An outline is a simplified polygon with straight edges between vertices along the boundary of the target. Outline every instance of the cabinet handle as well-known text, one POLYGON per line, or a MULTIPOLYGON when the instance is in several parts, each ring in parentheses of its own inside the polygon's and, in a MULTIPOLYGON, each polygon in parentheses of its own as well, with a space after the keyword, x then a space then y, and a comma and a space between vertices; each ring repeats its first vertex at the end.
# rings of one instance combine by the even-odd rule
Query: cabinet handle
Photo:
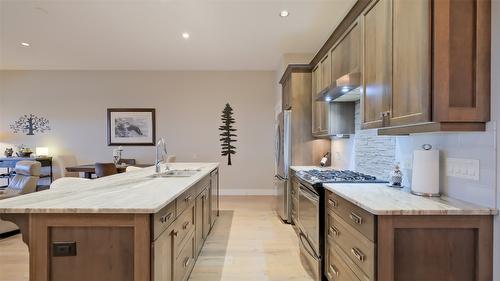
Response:
POLYGON ((192 196, 189 196, 184 199, 186 202, 191 200, 192 198, 192 196))
POLYGON ((172 232, 173 236, 177 237, 176 236, 178 235, 178 231, 177 230, 173 230, 172 232))
POLYGON ((351 252, 355 257, 357 259, 362 262, 364 262, 365 258, 365 256, 359 249, 355 248, 351 248, 351 252))
POLYGON ((349 216, 351 220, 357 224, 360 224, 360 226, 363 222, 362 217, 353 212, 351 212, 351 214, 349 216))
POLYGON ((336 200, 330 199, 329 200, 329 204, 333 206, 334 207, 338 207, 338 204, 336 200))
POLYGON ((339 276, 339 273, 337 269, 332 265, 329 266, 329 267, 333 274, 337 277, 339 276))
POLYGON ((165 215, 160 218, 160 222, 162 223, 166 223, 172 216, 172 213, 168 213, 170 214, 165 215))
POLYGON ((333 236, 339 236, 340 232, 333 226, 331 226, 329 230, 331 231, 329 232, 333 234, 333 236))
POLYGON ((190 223, 191 222, 187 221, 183 224, 182 228, 184 229, 188 229, 187 228, 190 223))
POLYGON ((189 257, 185 258, 184 265, 184 267, 187 267, 189 264, 191 259, 192 258, 189 257))

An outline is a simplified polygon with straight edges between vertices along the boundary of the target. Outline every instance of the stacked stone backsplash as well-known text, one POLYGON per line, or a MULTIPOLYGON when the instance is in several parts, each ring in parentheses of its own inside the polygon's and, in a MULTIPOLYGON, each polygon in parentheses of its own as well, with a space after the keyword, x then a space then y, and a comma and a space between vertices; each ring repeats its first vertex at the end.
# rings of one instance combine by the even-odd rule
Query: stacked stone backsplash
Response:
POLYGON ((355 167, 357 171, 371 175, 373 175, 381 179, 388 179, 390 171, 393 169, 396 158, 396 137, 386 136, 378 136, 376 130, 361 130, 360 108, 360 104, 358 101, 355 106, 355 132, 354 141, 355 167))

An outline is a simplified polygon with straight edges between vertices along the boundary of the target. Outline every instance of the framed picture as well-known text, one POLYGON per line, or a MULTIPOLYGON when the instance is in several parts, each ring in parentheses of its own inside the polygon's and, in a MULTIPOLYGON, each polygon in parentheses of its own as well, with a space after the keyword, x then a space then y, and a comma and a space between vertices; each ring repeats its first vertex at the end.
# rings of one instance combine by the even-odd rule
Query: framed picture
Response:
POLYGON ((107 110, 108 134, 108 146, 154 146, 156 137, 155 109, 147 108, 113 108, 107 110))

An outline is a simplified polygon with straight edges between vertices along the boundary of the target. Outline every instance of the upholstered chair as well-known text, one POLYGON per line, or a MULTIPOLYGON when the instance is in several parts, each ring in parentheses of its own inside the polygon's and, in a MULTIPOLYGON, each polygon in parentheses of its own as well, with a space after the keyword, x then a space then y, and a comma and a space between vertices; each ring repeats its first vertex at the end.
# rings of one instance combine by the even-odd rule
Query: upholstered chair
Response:
POLYGON ((16 174, 11 180, 8 186, 4 191, 0 191, 0 200, 3 199, 26 194, 31 193, 36 191, 37 183, 40 177, 41 163, 36 161, 19 161, 16 165, 14 170, 16 174))
POLYGON ((64 178, 60 178, 51 183, 50 187, 51 191, 53 189, 59 189, 63 188, 72 187, 90 181, 90 179, 83 178, 69 177, 62 177, 64 178))
POLYGON ((130 166, 126 167, 126 172, 130 172, 138 170, 142 170, 142 168, 134 166, 130 166))

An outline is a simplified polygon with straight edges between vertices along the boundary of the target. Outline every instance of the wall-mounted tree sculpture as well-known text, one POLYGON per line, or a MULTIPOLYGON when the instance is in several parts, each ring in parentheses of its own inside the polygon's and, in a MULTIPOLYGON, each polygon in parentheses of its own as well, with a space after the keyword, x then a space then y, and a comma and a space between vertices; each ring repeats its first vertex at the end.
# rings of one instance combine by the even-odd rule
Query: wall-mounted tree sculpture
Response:
POLYGON ((19 132, 25 133, 28 135, 33 135, 36 133, 43 133, 51 129, 49 125, 49 120, 43 117, 38 117, 32 114, 22 116, 10 126, 11 130, 15 133, 21 133, 19 132))
POLYGON ((228 165, 232 165, 231 159, 231 155, 236 153, 236 147, 231 144, 237 141, 233 138, 237 137, 236 133, 235 135, 236 129, 232 127, 236 120, 232 117, 233 113, 233 110, 228 102, 222 112, 221 119, 224 124, 218 128, 223 132, 219 135, 223 138, 220 139, 222 148, 221 156, 227 156, 228 161, 228 165))

